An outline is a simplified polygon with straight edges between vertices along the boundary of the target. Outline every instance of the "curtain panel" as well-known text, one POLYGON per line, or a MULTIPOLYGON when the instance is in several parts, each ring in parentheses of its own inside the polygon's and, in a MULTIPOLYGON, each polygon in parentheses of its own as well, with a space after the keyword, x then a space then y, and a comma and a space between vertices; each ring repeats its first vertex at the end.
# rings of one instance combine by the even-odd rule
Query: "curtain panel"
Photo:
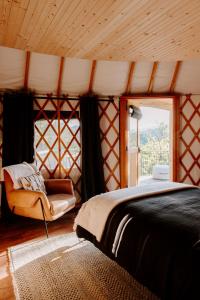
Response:
MULTIPOLYGON (((4 93, 3 100, 3 142, 2 163, 2 167, 6 166, 20 163, 24 161, 32 163, 34 159, 34 125, 33 104, 34 94, 32 91, 24 90, 17 90, 15 91, 9 91, 4 93)), ((9 217, 10 213, 7 203, 4 189, 3 187, 2 194, 2 217, 9 217)))
POLYGON ((100 134, 99 118, 98 107, 98 98, 95 96, 87 96, 87 95, 80 98, 80 109, 81 143, 81 167, 82 171, 81 182, 81 198, 82 202, 87 201, 91 197, 106 191, 105 184, 103 166, 103 161, 101 145, 100 134))

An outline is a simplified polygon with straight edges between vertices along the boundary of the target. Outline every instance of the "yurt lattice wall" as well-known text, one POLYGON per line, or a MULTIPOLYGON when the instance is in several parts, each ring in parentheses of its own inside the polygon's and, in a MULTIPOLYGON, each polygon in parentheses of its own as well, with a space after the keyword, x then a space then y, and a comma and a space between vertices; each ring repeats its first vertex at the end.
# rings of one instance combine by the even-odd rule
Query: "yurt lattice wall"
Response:
POLYGON ((71 178, 74 185, 77 198, 80 199, 80 178, 81 174, 80 157, 81 153, 80 136, 79 102, 78 101, 62 100, 52 100, 50 94, 46 100, 35 99, 35 106, 36 113, 35 122, 35 149, 36 159, 39 169, 43 174, 45 178, 71 178))
POLYGON ((120 184, 119 163, 120 160, 119 155, 119 104, 117 100, 112 102, 99 102, 100 127, 101 133, 102 153, 104 161, 104 173, 107 191, 108 191, 120 188, 120 184))
MULTIPOLYGON (((76 96, 92 91, 101 96, 109 96, 107 95, 119 96, 123 94, 132 94, 139 93, 149 95, 157 93, 174 94, 200 94, 199 84, 200 68, 200 60, 161 62, 140 61, 136 62, 118 61, 108 61, 100 60, 95 63, 90 60, 84 59, 63 58, 53 55, 40 54, 32 52, 27 55, 26 51, 3 47, 0 47, 0 89, 15 89, 24 86, 30 88, 35 89, 37 93, 45 95, 51 93, 56 96, 64 93, 69 95, 76 96)), ((200 97, 193 95, 186 100, 185 96, 181 99, 180 122, 180 165, 179 180, 193 183, 200 184, 199 151, 199 105, 200 97), (188 120, 188 111, 192 112, 188 120)), ((104 168, 107 190, 112 190, 120 187, 119 160, 119 120, 118 101, 113 103, 101 102, 99 107, 102 147, 104 162, 104 168)), ((43 165, 41 161, 43 171, 47 177, 54 176, 58 176, 58 166, 54 173, 49 172, 45 167, 47 160, 43 165)), ((0 159, 2 154, 2 106, 0 109, 0 159)), ((63 176, 69 176, 69 171, 64 171, 61 163, 60 170, 63 176)), ((76 181, 78 194, 80 192, 79 185, 76 181)), ((51 103, 51 109, 57 109, 51 103)), ((50 126, 54 133, 59 129, 54 129, 50 126)), ((49 102, 46 106, 46 111, 48 109, 49 102)), ((48 149, 52 150, 51 145, 48 149)), ((62 117, 62 111, 59 116, 62 117)), ((62 146, 65 152, 64 144, 62 146)))
POLYGON ((196 185, 200 185, 200 155, 199 151, 200 147, 200 96, 193 96, 189 95, 185 97, 182 97, 181 101, 180 110, 180 168, 179 179, 181 182, 185 182, 196 185))
MULTIPOLYGON (((39 168, 42 172, 45 178, 72 178, 75 187, 76 195, 80 200, 80 188, 81 166, 80 158, 81 154, 79 111, 79 101, 75 100, 67 100, 60 101, 52 100, 51 96, 49 95, 46 100, 35 99, 35 106, 36 113, 35 122, 35 140, 36 158, 39 168), (42 119, 44 122, 43 127, 38 123, 42 119), (50 112, 51 117, 48 116, 50 112)), ((119 188, 120 186, 119 161, 119 110, 118 101, 104 101, 106 102, 100 101, 99 106, 100 126, 105 178, 107 191, 119 188)))

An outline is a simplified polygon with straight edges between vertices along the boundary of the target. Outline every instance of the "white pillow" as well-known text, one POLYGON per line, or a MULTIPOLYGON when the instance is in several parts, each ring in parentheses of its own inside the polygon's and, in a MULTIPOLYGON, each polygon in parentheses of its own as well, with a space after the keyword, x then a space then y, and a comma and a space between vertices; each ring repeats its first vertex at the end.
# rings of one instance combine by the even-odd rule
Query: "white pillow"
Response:
POLYGON ((45 192, 43 193, 47 194, 46 189, 44 184, 44 180, 40 172, 38 172, 31 175, 24 177, 20 177, 20 180, 22 185, 25 190, 40 191, 45 192))

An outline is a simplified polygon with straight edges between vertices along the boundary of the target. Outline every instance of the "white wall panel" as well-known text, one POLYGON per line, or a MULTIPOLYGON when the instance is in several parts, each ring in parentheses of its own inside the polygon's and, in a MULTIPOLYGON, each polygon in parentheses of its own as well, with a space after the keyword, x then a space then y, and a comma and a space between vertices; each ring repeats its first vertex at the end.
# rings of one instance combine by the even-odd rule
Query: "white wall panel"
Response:
POLYGON ((48 55, 35 53, 33 53, 32 52, 30 61, 29 78, 28 86, 33 89, 37 91, 39 93, 55 93, 57 88, 58 79, 59 73, 60 58, 57 56, 48 55))
POLYGON ((154 80, 153 92, 155 92, 160 93, 169 91, 174 72, 175 66, 176 66, 176 62, 160 62, 157 69, 154 80))
POLYGON ((130 88, 131 93, 138 93, 147 92, 150 79, 152 70, 153 64, 152 62, 136 62, 134 70, 130 88))
POLYGON ((91 61, 80 59, 72 59, 66 58, 64 64, 63 75, 61 88, 62 92, 71 95, 80 95, 86 93, 88 90, 89 83, 90 77, 91 65, 91 61))
POLYGON ((4 47, 0 47, 0 88, 2 89, 11 88, 13 89, 22 87, 24 83, 25 62, 26 55, 25 51, 10 48, 4 47))
POLYGON ((175 92, 186 94, 191 93, 196 94, 194 93, 199 93, 200 95, 200 60, 195 60, 197 61, 184 61, 184 64, 183 62, 180 69, 180 73, 178 74, 177 83, 175 88, 175 92))
POLYGON ((101 95, 120 95, 124 93, 126 88, 127 78, 129 70, 129 64, 128 62, 124 62, 102 61, 98 61, 96 66, 96 70, 94 79, 93 88, 94 92, 101 95))

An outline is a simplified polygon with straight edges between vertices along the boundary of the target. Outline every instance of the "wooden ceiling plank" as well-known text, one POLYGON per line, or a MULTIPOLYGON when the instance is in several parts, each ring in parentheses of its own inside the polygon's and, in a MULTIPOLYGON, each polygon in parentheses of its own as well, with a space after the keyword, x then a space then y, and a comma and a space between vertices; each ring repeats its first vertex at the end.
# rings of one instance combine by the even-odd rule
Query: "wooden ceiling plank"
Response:
POLYGON ((67 55, 73 57, 95 59, 126 60, 151 60, 155 61, 160 60, 180 60, 200 57, 199 47, 200 45, 200 34, 199 30, 200 22, 199 16, 200 6, 200 1, 179 0, 159 2, 156 0, 152 0, 145 2, 137 0, 115 0, 102 1, 94 0, 50 0, 46 1, 36 0, 32 1, 28 0, 23 0, 13 1, 9 0, 3 1, 0 1, 0 43, 1 45, 51 54, 57 54, 61 56, 67 55))
POLYGON ((175 88, 178 77, 180 70, 180 66, 181 68, 182 61, 177 61, 173 75, 170 87, 170 93, 173 93, 175 88))
POLYGON ((15 46, 15 43, 24 19, 26 13, 26 9, 24 9, 19 6, 14 6, 12 10, 11 8, 11 12, 10 17, 13 21, 9 23, 5 37, 4 42, 5 45, 11 45, 15 46))
POLYGON ((62 11, 63 5, 64 5, 64 1, 62 0, 56 0, 54 3, 53 1, 51 5, 48 5, 47 9, 44 10, 43 14, 41 14, 39 19, 29 39, 29 45, 33 48, 35 44, 36 46, 40 40, 41 37, 52 22, 55 17, 60 10, 62 11))
MULTIPOLYGON (((155 9, 153 12, 151 9, 151 13, 149 18, 145 18, 144 22, 140 25, 140 30, 138 31, 137 27, 133 26, 130 26, 130 28, 126 33, 127 39, 128 39, 130 35, 150 32, 151 33, 153 28, 157 31, 156 32, 160 31, 161 32, 163 37, 165 36, 163 32, 167 33, 168 32, 169 34, 173 33, 173 30, 180 29, 180 23, 185 15, 182 10, 181 12, 180 9, 180 5, 181 1, 178 1, 174 2, 166 2, 165 5, 164 10, 163 9, 158 12, 155 7, 155 9), (172 27, 176 25, 174 24, 178 25, 171 31, 166 32, 166 28, 171 25, 172 27), (175 10, 177 11, 175 16, 173 19, 174 11, 175 10)), ((187 17, 187 23, 191 18, 192 20, 192 17, 189 13, 186 17, 187 17)), ((142 40, 144 41, 150 37, 151 37, 151 34, 145 35, 145 39, 142 40)), ((184 7, 184 10, 189 10, 191 6, 192 5, 188 5, 188 7, 184 7)), ((137 40, 135 44, 141 44, 139 43, 142 42, 137 40)), ((126 42, 126 40, 122 40, 121 42, 126 42)), ((134 24, 134 19, 133 22, 134 24)))
POLYGON ((78 2, 78 0, 73 0, 75 1, 70 1, 70 4, 68 1, 64 1, 63 5, 60 6, 57 12, 51 22, 45 26, 44 30, 38 38, 37 41, 37 49, 40 49, 45 52, 49 47, 49 40, 52 40, 53 41, 55 37, 59 34, 60 31, 63 27, 66 21, 65 17, 67 14, 71 15, 78 2), (45 39, 45 43, 43 42, 45 39))
MULTIPOLYGON (((145 39, 144 40, 139 30, 140 36, 137 36, 137 32, 135 32, 136 36, 136 41, 138 42, 134 42, 131 50, 127 54, 127 50, 126 51, 126 55, 129 55, 133 57, 133 52, 136 51, 137 44, 140 49, 142 48, 142 43, 146 44, 147 45, 154 45, 155 47, 155 38, 151 34, 145 37, 145 39), (142 37, 142 41, 141 39, 142 37)), ((164 19, 163 21, 163 15, 161 15, 161 17, 162 19, 158 19, 157 21, 157 25, 152 22, 148 24, 147 22, 148 28, 152 28, 152 26, 153 24, 156 29, 156 27, 159 29, 160 33, 161 34, 159 38, 157 38, 159 47, 160 49, 160 40, 166 35, 163 35, 163 30, 165 29, 166 32, 166 28, 161 28, 164 23, 167 27, 168 23, 165 23, 164 19)), ((123 45, 124 50, 125 49, 130 49, 130 45, 123 44, 126 42, 122 39, 119 41, 121 45, 123 45)), ((170 34, 173 34, 174 32, 174 21, 172 25, 172 30, 168 30, 170 31, 170 34)), ((175 28, 179 28, 179 26, 180 20, 176 20, 177 22, 177 26, 175 26, 175 28)), ((132 25, 128 27, 133 28, 135 28, 135 26, 132 26, 133 24, 132 25)), ((143 28, 144 32, 145 31, 144 29, 146 28, 143 28)), ((172 10, 173 12, 173 8, 172 6, 172 10)), ((129 40, 130 42, 130 38, 129 36, 129 40)), ((146 24, 145 22, 142 23, 146 24)), ((146 30, 147 32, 149 31, 147 30, 146 30)), ((120 36, 120 34, 117 35, 120 36)), ((169 41, 166 42, 169 43, 169 41)), ((154 53, 156 52, 154 51, 153 51, 154 53)), ((198 18, 197 15, 196 17, 198 18)), ((170 24, 171 25, 172 21, 170 24)), ((193 20, 193 17, 192 18, 193 20)), ((113 52, 113 49, 112 50, 113 52)))
POLYGON ((26 54, 25 70, 24 77, 24 88, 27 89, 28 87, 29 73, 30 63, 30 59, 31 55, 30 51, 27 51, 26 54))
POLYGON ((89 85, 88 90, 89 93, 92 92, 93 88, 94 79, 96 70, 97 62, 96 60, 93 60, 91 70, 89 85))
POLYGON ((28 31, 26 34, 26 40, 25 47, 30 49, 34 49, 34 47, 31 47, 30 42, 30 40, 33 35, 37 35, 40 30, 41 27, 42 29, 42 24, 41 20, 48 20, 49 11, 50 12, 52 7, 54 7, 54 2, 50 3, 44 1, 40 1, 39 5, 38 5, 36 10, 34 14, 33 21, 31 25, 27 25, 29 26, 28 31))
POLYGON ((0 1, 1 3, 1 14, 0 31, 0 41, 2 45, 3 43, 3 41, 6 34, 7 27, 9 26, 8 21, 9 23, 9 18, 12 6, 12 1, 0 1))
MULTIPOLYGON (((105 24, 105 26, 100 29, 99 29, 97 25, 94 28, 90 34, 88 35, 87 40, 84 40, 85 36, 79 38, 79 43, 84 43, 85 45, 84 50, 81 50, 73 54, 79 56, 84 56, 85 54, 96 46, 97 46, 97 48, 101 47, 101 44, 107 36, 118 28, 120 24, 126 20, 129 14, 131 15, 131 11, 135 10, 137 9, 137 5, 141 5, 141 1, 137 2, 130 1, 125 3, 121 1, 122 5, 115 8, 111 7, 111 11, 108 9, 106 12, 106 16, 105 16, 108 20, 105 24)), ((98 24, 98 22, 95 23, 98 24)))
POLYGON ((3 15, 4 7, 4 2, 2 1, 0 1, 0 44, 4 43, 3 42, 4 34, 4 13, 3 15))
MULTIPOLYGON (((158 28, 157 33, 157 37, 156 42, 153 36, 151 34, 145 37, 147 38, 143 39, 142 40, 142 36, 137 36, 137 42, 133 44, 133 46, 129 53, 132 54, 137 48, 137 47, 141 48, 145 51, 145 44, 148 50, 149 45, 153 45, 154 48, 158 47, 154 52, 156 51, 156 54, 159 49, 165 49, 167 45, 171 45, 171 41, 173 41, 173 37, 175 36, 176 38, 179 37, 180 31, 180 23, 182 20, 183 16, 181 13, 178 19, 177 17, 176 20, 172 22, 167 22, 163 20, 157 24, 153 23, 149 24, 149 28, 158 28), (160 45, 165 45, 165 47, 160 47, 160 45), (162 33, 165 32, 165 34, 162 33), (167 32, 166 30, 167 27, 167 32)), ((198 15, 195 16, 191 14, 185 25, 189 28, 196 22, 200 20, 198 15)), ((121 43, 125 43, 125 41, 121 39, 121 43)), ((188 9, 189 11, 189 6, 188 9)))
POLYGON ((41 13, 39 10, 40 8, 44 3, 43 1, 36 0, 34 1, 30 1, 28 6, 27 11, 24 18, 21 28, 16 41, 15 47, 20 48, 22 48, 21 49, 26 47, 27 39, 28 36, 30 35, 32 28, 36 22, 35 19, 37 20, 37 15, 41 13))
MULTIPOLYGON (((149 31, 152 31, 152 28, 156 28, 157 33, 159 30, 162 35, 161 34, 161 38, 166 36, 162 33, 165 32, 166 34, 166 27, 167 29, 170 24, 174 30, 170 31, 169 32, 168 30, 169 34, 173 33, 176 28, 177 27, 178 29, 181 19, 182 21, 183 16, 184 15, 180 14, 179 19, 176 15, 175 21, 177 26, 175 27, 175 25, 174 21, 172 22, 171 18, 165 18, 166 14, 166 9, 169 16, 177 9, 178 11, 178 2, 174 3, 175 2, 165 2, 164 4, 166 5, 165 10, 161 9, 159 13, 156 9, 153 12, 151 8, 151 18, 145 18, 138 31, 138 27, 132 25, 136 25, 135 20, 133 20, 133 24, 131 24, 130 28, 128 28, 120 41, 120 43, 126 43, 130 38, 130 36, 135 36, 137 37, 136 41, 133 46, 137 45, 136 46, 141 44, 141 40, 138 40, 138 33, 144 43, 147 39, 147 45, 148 43, 148 39, 152 37, 152 34, 148 34, 149 31), (143 33, 144 35, 140 34, 143 33)), ((140 14, 140 18, 142 17, 140 14)))
MULTIPOLYGON (((46 41, 45 45, 43 42, 44 51, 47 51, 44 49, 53 49, 54 46, 55 48, 57 44, 60 39, 61 37, 62 39, 63 34, 67 34, 65 32, 66 29, 72 21, 75 11, 79 13, 82 6, 79 5, 80 1, 79 0, 75 0, 66 6, 66 9, 64 14, 62 14, 62 18, 58 19, 56 15, 56 18, 57 22, 52 22, 52 25, 55 27, 50 26, 47 32, 47 34, 43 35, 46 41)), ((68 42, 69 44, 69 39, 68 42)))
POLYGON ((125 94, 129 94, 130 93, 130 89, 133 76, 133 74, 135 67, 135 62, 131 62, 129 70, 128 78, 126 87, 125 94))
MULTIPOLYGON (((142 36, 142 40, 146 39, 148 37, 144 36, 144 34, 147 30, 147 33, 151 25, 152 21, 148 21, 148 14, 150 10, 152 15, 153 13, 154 15, 154 7, 152 7, 152 3, 151 2, 151 6, 142 6, 138 13, 134 6, 134 19, 131 14, 130 19, 129 19, 122 24, 122 32, 120 35, 120 28, 117 28, 116 33, 115 39, 113 43, 117 44, 127 50, 128 49, 130 48, 130 43, 126 47, 124 44, 124 36, 128 36, 128 41, 129 43, 132 38, 133 42, 133 43, 131 47, 133 49, 134 45, 138 39, 137 35, 138 33, 142 36), (138 28, 138 23, 139 25, 141 21, 141 19, 144 20, 140 26, 138 28), (132 37, 133 35, 135 38, 134 40, 132 37)), ((153 3, 155 4, 155 10, 156 12, 153 20, 157 20, 158 25, 157 25, 159 29, 160 24, 164 22, 163 19, 163 14, 164 14, 162 10, 158 13, 156 10, 157 3, 153 3)), ((107 40, 106 39, 105 44, 108 44, 108 48, 112 42, 111 37, 110 35, 107 40)), ((102 49, 95 49, 93 53, 93 55, 98 52, 97 51, 102 52, 102 49)), ((166 9, 170 4, 166 3, 166 9)), ((172 9, 174 8, 174 4, 172 4, 172 9)), ((88 58, 90 54, 86 56, 88 58)), ((110 51, 113 52, 113 49, 110 51)), ((94 40, 93 43, 95 43, 94 40)))
MULTIPOLYGON (((118 22, 115 21, 116 25, 122 17, 121 12, 122 14, 123 9, 129 7, 130 3, 124 2, 119 3, 115 1, 112 2, 111 3, 107 2, 107 6, 102 7, 102 10, 95 8, 96 10, 95 17, 92 19, 90 21, 87 25, 88 28, 92 28, 92 31, 87 32, 87 31, 81 35, 80 36, 80 31, 77 37, 75 43, 73 44, 72 51, 73 51, 74 47, 75 49, 80 48, 80 46, 83 42, 88 48, 88 43, 90 43, 92 38, 96 38, 100 31, 101 36, 105 31, 107 35, 110 29, 111 31, 113 27, 111 25, 116 17, 118 18, 118 22)), ((72 56, 75 53, 73 52, 72 52, 72 56)), ((70 55, 70 51, 69 54, 67 55, 70 55)))
MULTIPOLYGON (((91 10, 92 12, 94 8, 100 10, 102 9, 100 8, 105 6, 106 2, 103 3, 103 5, 102 7, 102 2, 96 1, 98 2, 95 2, 91 0, 90 2, 89 0, 85 9, 85 6, 83 2, 83 8, 80 10, 78 16, 76 13, 74 16, 73 20, 70 25, 65 28, 63 28, 63 30, 65 29, 65 34, 62 34, 62 31, 61 33, 62 37, 60 41, 57 44, 55 49, 54 50, 56 54, 57 52, 61 46, 67 42, 68 38, 68 36, 72 36, 73 41, 72 45, 76 44, 75 43, 76 38, 79 33, 82 33, 83 36, 82 30, 85 30, 85 28, 81 26, 86 23, 87 17, 88 14, 90 20, 94 18, 91 15, 91 10), (85 16, 84 15, 82 11, 86 11, 85 16), (75 31, 78 30, 78 33, 75 31), (66 37, 67 35, 67 39, 66 37)), ((88 26, 89 26, 88 22, 87 25, 88 26)))
POLYGON ((155 76, 157 70, 158 64, 158 62, 157 61, 153 63, 153 65, 151 74, 149 84, 147 93, 151 93, 153 92, 153 88, 155 76))
POLYGON ((69 55, 73 56, 75 52, 79 51, 83 48, 82 45, 86 45, 84 47, 87 45, 89 37, 94 32, 96 32, 97 28, 100 29, 100 24, 102 24, 102 22, 105 22, 106 18, 105 14, 110 8, 114 6, 114 1, 112 0, 113 1, 110 5, 110 2, 104 2, 104 5, 98 6, 99 3, 93 7, 94 8, 90 11, 93 11, 92 18, 90 14, 81 22, 87 25, 85 26, 79 30, 80 26, 80 23, 77 27, 75 32, 74 37, 73 43, 67 52, 67 55, 69 55), (103 21, 102 20, 102 16, 104 16, 104 17, 103 21), (84 43, 81 41, 85 41, 84 43))
MULTIPOLYGON (((175 47, 174 44, 170 44, 170 42, 166 47, 156 51, 156 55, 163 55, 163 57, 167 57, 167 54, 171 51, 175 50, 175 53, 180 52, 180 46, 183 50, 183 48, 188 49, 192 46, 193 50, 196 48, 198 54, 199 52, 199 48, 200 42, 199 37, 195 37, 191 35, 191 33, 188 29, 188 33, 187 31, 185 35, 185 32, 181 34, 183 35, 181 43, 177 43, 179 44, 175 47), (196 44, 195 42, 196 41, 196 44)), ((196 28, 196 32, 198 30, 199 26, 199 24, 196 28)), ((181 40, 181 38, 179 35, 179 40, 181 40)), ((166 43, 166 41, 161 41, 164 43, 166 43)))
MULTIPOLYGON (((124 44, 122 42, 125 35, 128 35, 128 40, 132 39, 133 33, 133 31, 136 35, 138 31, 138 27, 137 24, 141 23, 141 19, 143 20, 148 17, 147 15, 149 11, 154 11, 154 6, 150 2, 149 5, 138 7, 134 8, 134 19, 132 15, 127 19, 127 15, 125 20, 119 27, 119 21, 117 25, 117 30, 113 31, 108 35, 106 40, 104 40, 104 43, 109 45, 113 43, 117 44, 118 42, 119 46, 119 47, 124 44), (131 37, 129 36, 132 35, 131 37)), ((103 45, 100 49, 96 49, 95 48, 93 53, 97 51, 101 52, 102 51, 102 47, 105 48, 103 45)), ((140 26, 140 29, 142 25, 143 26, 144 21, 140 26)), ((159 18, 159 14, 155 16, 159 18)), ((133 46, 135 42, 135 40, 134 39, 133 42, 133 46)), ((130 45, 129 43, 129 47, 126 49, 129 49, 130 45)), ((131 12, 131 9, 128 10, 131 12)), ((95 41, 92 42, 95 43, 95 41)))

